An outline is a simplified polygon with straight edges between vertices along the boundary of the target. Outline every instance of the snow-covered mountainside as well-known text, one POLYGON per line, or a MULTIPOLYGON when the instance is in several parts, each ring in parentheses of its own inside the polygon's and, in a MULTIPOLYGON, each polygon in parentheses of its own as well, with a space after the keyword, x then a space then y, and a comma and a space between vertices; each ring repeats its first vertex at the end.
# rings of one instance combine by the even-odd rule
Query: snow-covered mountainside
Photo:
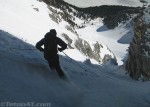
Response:
POLYGON ((135 7, 142 6, 142 2, 141 4, 140 0, 63 0, 73 5, 80 7, 87 7, 94 6, 109 5, 117 5, 128 6, 135 7))
MULTIPOLYGON (((23 38, 31 43, 35 45, 35 43, 43 37, 44 37, 44 34, 50 30, 48 29, 55 28, 57 31, 59 36, 66 34, 64 35, 69 35, 69 37, 73 42, 71 45, 75 45, 75 42, 78 41, 80 42, 81 39, 75 34, 73 32, 66 30, 70 28, 68 24, 68 23, 63 20, 59 23, 59 25, 52 20, 50 20, 51 15, 52 16, 54 17, 56 15, 52 15, 55 13, 51 10, 50 12, 44 3, 38 2, 34 0, 30 1, 24 3, 24 7, 21 7, 22 2, 20 2, 16 0, 16 2, 12 1, 12 2, 1 1, 1 2, 0 6, 4 8, 0 10, 2 14, 3 17, 1 17, 1 29, 5 30, 7 31, 8 29, 10 33, 18 35, 18 37, 23 38), (16 10, 16 8, 19 8, 19 10, 16 10), (17 1, 17 5, 15 4, 17 1), (10 18, 11 16, 11 20, 10 18)), ((102 62, 106 62, 107 59, 110 58, 115 58, 114 55, 108 50, 104 48, 107 48, 105 45, 103 50, 102 48, 101 50, 101 54, 103 54, 104 55, 100 56, 100 52, 99 53, 93 52, 90 53, 90 56, 98 61, 102 62), (109 54, 107 55, 105 57, 105 54, 109 54), (96 55, 97 57, 95 58, 94 56, 96 55), (102 60, 106 60, 104 61, 102 60)), ((85 55, 87 54, 86 49, 89 48, 91 49, 93 47, 81 47, 86 51, 83 52, 85 55)), ((85 45, 81 43, 80 43, 83 46, 85 45)), ((84 41, 86 40, 81 40, 84 41)), ((68 42, 70 41, 65 41, 68 42)), ((95 50, 90 50, 93 51, 95 50)), ((56 11, 58 11, 57 9, 56 11)), ((60 12, 62 12, 61 10, 60 12)), ((63 38, 62 36, 61 38, 63 38)), ((73 47, 75 46, 71 46, 73 47)))
POLYGON ((75 60, 71 60, 68 56, 60 55, 60 62, 63 69, 65 73, 68 77, 69 81, 64 80, 59 78, 56 72, 50 70, 47 63, 44 59, 43 54, 37 50, 30 44, 28 44, 6 32, 0 30, 0 60, 1 58, 0 67, 0 106, 9 106, 20 107, 24 106, 26 107, 30 106, 51 107, 99 107, 97 106, 104 107, 108 106, 115 107, 150 107, 149 87, 150 88, 149 82, 137 82, 131 79, 124 74, 124 70, 120 67, 112 66, 111 63, 107 65, 103 66, 91 64, 89 60, 84 61, 85 57, 80 53, 74 50, 66 50, 65 52, 69 51, 72 54, 74 51, 77 55, 75 60), (79 57, 80 61, 76 61, 79 57))
POLYGON ((0 30, 0 60, 1 58, 0 65, 0 106, 8 106, 21 107, 21 105, 25 104, 27 106, 23 106, 25 107, 35 105, 33 106, 40 105, 46 105, 43 107, 52 107, 50 106, 59 107, 76 107, 80 105, 80 93, 77 87, 64 81, 58 77, 56 73, 50 70, 47 63, 42 56, 41 53, 36 50, 18 50, 21 49, 35 49, 32 45, 28 44, 6 32, 0 30), (20 102, 20 106, 19 105, 20 102))
POLYGON ((5 31, 9 31, 9 33, 13 34, 22 39, 34 45, 38 41, 42 38, 43 38, 46 32, 53 28, 57 30, 57 35, 67 42, 71 49, 74 48, 80 50, 83 54, 87 56, 87 58, 91 58, 99 62, 100 63, 106 63, 111 59, 117 60, 117 62, 120 66, 124 62, 122 61, 127 53, 126 49, 128 48, 130 39, 128 39, 128 35, 131 39, 132 37, 132 25, 129 20, 128 29, 126 25, 119 25, 121 26, 115 29, 111 30, 110 30, 105 26, 103 25, 102 18, 97 18, 93 20, 89 19, 85 20, 81 18, 71 15, 66 16, 63 10, 58 9, 53 7, 54 6, 48 6, 43 2, 39 2, 35 0, 20 0, 11 1, 7 0, 5 0, 0 1, 0 13, 2 17, 0 17, 0 28, 5 31), (68 17, 72 17, 78 26, 79 27, 71 27, 71 26, 68 22, 68 17), (96 48, 97 46, 100 47, 100 50, 96 48), (126 40, 122 40, 121 38, 126 38, 126 40), (66 17, 66 21, 65 19, 64 17, 66 17), (68 36, 63 36, 66 35, 68 36), (118 41, 120 42, 115 42, 118 41))
MULTIPOLYGON (((128 15, 131 17, 123 23, 119 23, 114 29, 108 29, 106 25, 103 24, 103 18, 97 17, 93 19, 85 15, 87 18, 80 17, 77 10, 74 10, 71 6, 73 12, 69 12, 68 9, 62 10, 53 6, 45 4, 46 3, 41 1, 50 1, 48 0, 0 0, 0 39, 0 106, 11 106, 18 107, 22 106, 29 107, 27 106, 62 107, 150 107, 150 98, 149 94, 150 84, 149 82, 134 81, 127 75, 125 75, 124 62, 126 59, 128 51, 127 50, 132 40, 134 33, 134 23, 132 19, 137 15, 135 14, 128 15), (61 66, 68 78, 68 80, 64 80, 58 77, 57 73, 51 70, 43 57, 43 53, 38 51, 34 46, 50 29, 56 29, 57 35, 67 43, 69 48, 59 54, 61 66), (116 60, 119 65, 123 66, 116 66, 116 60), (72 22, 77 23, 74 27, 72 22), (70 21, 71 18, 74 21, 70 21)), ((147 18, 149 22, 149 18, 147 18)))

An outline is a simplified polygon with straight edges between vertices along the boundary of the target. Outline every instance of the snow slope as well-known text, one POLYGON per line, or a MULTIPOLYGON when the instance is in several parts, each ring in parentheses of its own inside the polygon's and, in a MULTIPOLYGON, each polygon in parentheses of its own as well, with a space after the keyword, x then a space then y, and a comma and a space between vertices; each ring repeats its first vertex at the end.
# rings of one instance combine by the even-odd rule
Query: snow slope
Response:
POLYGON ((1 58, 0 67, 0 100, 0 104, 5 106, 12 103, 21 104, 34 104, 34 105, 39 104, 50 104, 43 107, 107 107, 105 106, 113 107, 150 107, 150 100, 149 91, 150 87, 149 82, 145 82, 145 83, 132 80, 124 74, 121 67, 117 67, 110 64, 104 66, 91 64, 89 61, 84 61, 84 56, 80 53, 76 56, 80 56, 81 60, 80 61, 72 60, 68 57, 63 55, 62 57, 60 54, 60 62, 63 69, 67 75, 70 82, 60 79, 56 73, 50 70, 47 63, 44 59, 42 53, 37 50, 18 50, 21 49, 35 49, 32 45, 25 43, 21 40, 14 37, 8 33, 0 30, 0 60, 1 58))
MULTIPOLYGON (((0 22, 0 29, 7 31, 12 34, 34 45, 38 41, 44 36, 46 32, 53 28, 57 30, 57 35, 63 39, 60 35, 65 32, 71 39, 75 41, 77 38, 77 36, 71 32, 66 29, 66 27, 68 24, 67 22, 63 21, 58 24, 51 20, 48 14, 52 12, 48 10, 48 9, 45 3, 36 1, 37 0, 12 0, 14 1, 6 0, 1 0, 0 3, 0 15, 1 13, 0 22), (40 11, 36 11, 35 9, 36 8, 40 11)), ((102 44, 108 46, 108 47, 112 52, 116 56, 118 64, 121 65, 123 64, 123 60, 127 53, 127 49, 129 45, 129 41, 127 44, 118 43, 117 41, 122 37, 125 36, 129 32, 130 32, 130 29, 127 29, 123 26, 120 27, 114 30, 109 31, 107 28, 103 30, 104 27, 102 23, 101 19, 96 19, 87 24, 85 28, 81 29, 76 29, 77 33, 84 39, 92 43, 96 41, 97 41, 102 44), (90 23, 94 23, 93 27, 90 23)), ((75 19, 76 23, 81 24, 85 21, 80 19, 76 18, 75 19)), ((100 54, 107 54, 107 51, 105 51, 100 54)), ((131 35, 132 38, 132 34, 131 33, 129 36, 131 35)), ((76 56, 75 53, 74 56, 76 56)))
MULTIPOLYGON (((35 49, 33 45, 39 40, 43 37, 43 36, 49 29, 54 28, 58 31, 58 36, 65 32, 70 36, 75 38, 75 36, 64 27, 67 23, 63 21, 59 24, 56 23, 49 19, 48 13, 50 12, 47 7, 43 2, 39 2, 35 0, 0 0, 0 15, 1 13, 0 22, 0 29, 5 30, 3 31, 0 30, 0 103, 2 106, 2 102, 26 102, 47 103, 51 103, 52 107, 110 107, 150 107, 150 98, 149 94, 150 84, 149 82, 143 82, 131 80, 128 76, 124 74, 125 72, 122 67, 115 66, 110 63, 106 65, 102 65, 90 63, 90 61, 78 51, 74 49, 65 50, 64 52, 72 58, 72 60, 68 57, 63 54, 65 53, 60 53, 60 62, 63 69, 69 78, 70 82, 64 81, 60 79, 56 73, 51 71, 48 66, 47 62, 43 59, 43 54, 37 50, 17 50, 20 49, 35 49), (34 8, 38 8, 39 12, 34 9, 34 8), (16 37, 21 38, 18 40, 16 37), (22 41, 30 43, 28 44, 22 41), (15 37, 11 37, 14 35, 15 37)), ((133 34, 132 29, 132 20, 126 25, 121 25, 117 28, 113 30, 109 30, 102 25, 99 20, 95 20, 92 26, 89 22, 84 29, 77 29, 78 34, 79 32, 80 37, 92 42, 97 41, 103 43, 109 47, 117 57, 119 63, 122 64, 122 61, 127 53, 126 50, 128 47, 133 34)), ((78 19, 80 23, 81 20, 78 19)))
POLYGON ((8 106, 8 105, 3 103, 7 102, 14 103, 25 103, 30 102, 47 104, 48 102, 49 106, 44 106, 47 107, 76 107, 80 105, 80 94, 79 89, 70 83, 67 82, 59 78, 56 72, 52 72, 49 68, 47 63, 42 56, 42 54, 36 50, 18 50, 18 47, 22 49, 27 48, 34 49, 34 47, 14 37, 8 33, 4 32, 0 30, 0 60, 1 58, 0 65, 0 106, 2 106, 2 102, 4 106, 8 106))
POLYGON ((129 47, 129 45, 132 40, 133 34, 134 34, 133 29, 133 24, 131 19, 130 21, 126 23, 128 24, 122 25, 122 24, 118 27, 112 30, 107 29, 107 27, 102 24, 99 23, 99 21, 92 26, 90 24, 86 27, 82 29, 77 29, 77 32, 82 36, 80 37, 88 41, 98 41, 99 43, 107 45, 107 46, 116 57, 117 59, 118 64, 121 65, 125 62, 123 61, 126 56, 128 47, 129 47), (90 32, 87 32, 88 31, 90 32))
MULTIPOLYGON (((3 30, 8 31, 21 39, 27 40, 29 42, 34 45, 38 41, 43 37, 44 37, 45 33, 49 31, 51 29, 56 29, 59 35, 63 32, 68 32, 64 27, 66 23, 67 22, 63 22, 58 25, 58 24, 51 20, 50 19, 49 15, 50 11, 48 9, 46 4, 42 2, 39 2, 35 0, 12 0, 14 1, 8 0, 1 0, 0 3, 0 13, 2 17, 0 17, 0 28, 3 30), (38 8, 39 11, 36 11, 35 8, 38 8)), ((70 32, 69 35, 72 35, 70 32)))
POLYGON ((136 7, 144 5, 138 0, 64 0, 64 1, 69 3, 70 4, 80 7, 87 7, 94 6, 109 5, 120 5, 125 6, 136 7))

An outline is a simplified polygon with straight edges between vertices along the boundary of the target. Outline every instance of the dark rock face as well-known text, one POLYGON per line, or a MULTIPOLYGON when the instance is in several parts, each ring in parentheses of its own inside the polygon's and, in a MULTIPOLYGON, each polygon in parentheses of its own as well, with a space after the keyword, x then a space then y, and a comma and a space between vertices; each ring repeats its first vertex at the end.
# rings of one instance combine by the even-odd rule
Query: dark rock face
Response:
POLYGON ((129 50, 129 54, 126 64, 126 69, 128 72, 130 76, 131 77, 136 80, 137 80, 141 79, 145 81, 145 80, 149 80, 150 78, 150 28, 149 23, 146 23, 144 18, 145 14, 143 11, 141 14, 136 17, 134 21, 135 21, 134 30, 135 33, 134 36, 132 43, 130 45, 129 50))

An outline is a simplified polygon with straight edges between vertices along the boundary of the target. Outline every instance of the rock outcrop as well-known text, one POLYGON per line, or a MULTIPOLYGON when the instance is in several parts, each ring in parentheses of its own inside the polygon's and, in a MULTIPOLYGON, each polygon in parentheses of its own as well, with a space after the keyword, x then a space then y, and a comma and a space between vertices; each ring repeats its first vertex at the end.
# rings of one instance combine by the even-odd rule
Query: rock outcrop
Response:
POLYGON ((102 64, 106 64, 107 63, 111 60, 113 59, 114 64, 113 62, 113 64, 117 65, 117 60, 113 53, 108 49, 109 48, 105 46, 100 44, 101 43, 96 42, 92 43, 89 43, 89 42, 85 40, 80 38, 79 36, 78 39, 74 41, 70 38, 69 37, 67 34, 62 34, 62 35, 64 38, 68 43, 68 47, 72 49, 76 48, 77 49, 83 54, 88 57, 88 58, 93 59, 102 64), (107 49, 107 52, 104 52, 104 50, 106 51, 107 49), (105 55, 101 55, 101 53, 103 54, 105 55))
POLYGON ((145 81, 150 79, 150 9, 146 9, 134 19, 135 23, 134 28, 134 32, 135 32, 133 40, 131 44, 130 43, 129 51, 129 55, 126 64, 126 69, 131 77, 136 80, 137 80, 141 79, 145 81))

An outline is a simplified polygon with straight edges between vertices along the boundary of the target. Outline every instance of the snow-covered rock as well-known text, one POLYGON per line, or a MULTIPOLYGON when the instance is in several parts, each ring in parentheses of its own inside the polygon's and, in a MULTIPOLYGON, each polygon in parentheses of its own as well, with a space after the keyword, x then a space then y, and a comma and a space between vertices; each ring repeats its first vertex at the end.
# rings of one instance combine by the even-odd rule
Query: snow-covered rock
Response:
POLYGON ((131 44, 130 45, 129 51, 129 55, 126 66, 126 70, 128 71, 130 76, 135 79, 137 80, 141 79, 145 80, 149 80, 150 78, 150 8, 146 8, 142 13, 135 18, 135 23, 134 32, 135 32, 133 40, 131 44))

